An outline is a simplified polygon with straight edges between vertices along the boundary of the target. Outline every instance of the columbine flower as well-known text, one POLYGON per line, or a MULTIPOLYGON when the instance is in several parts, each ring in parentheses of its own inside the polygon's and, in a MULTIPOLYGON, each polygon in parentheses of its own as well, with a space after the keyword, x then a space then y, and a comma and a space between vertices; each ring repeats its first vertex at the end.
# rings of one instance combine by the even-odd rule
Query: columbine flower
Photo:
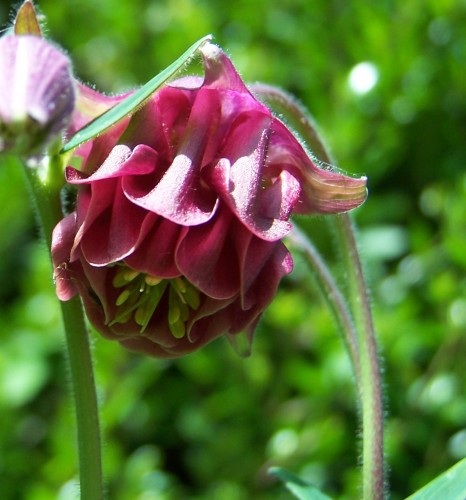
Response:
POLYGON ((359 205, 365 198, 365 179, 355 179, 317 168, 289 130, 250 94, 228 58, 218 47, 208 43, 202 50, 205 70, 204 80, 196 77, 183 78, 158 91, 141 110, 78 151, 82 161, 80 169, 67 167, 66 180, 78 187, 76 209, 56 226, 53 236, 53 254, 57 292, 60 299, 67 300, 77 293, 81 294, 89 320, 99 332, 131 349, 163 357, 175 357, 194 350, 224 333, 231 337, 245 330, 250 337, 262 313, 273 297, 281 278, 292 270, 292 258, 281 240, 291 230, 290 213, 324 213, 345 211, 359 205))
POLYGON ((74 86, 70 71, 70 62, 65 55, 45 40, 36 36, 26 35, 17 36, 7 35, 0 38, 0 150, 26 156, 31 156, 41 151, 47 143, 60 133, 68 124, 74 107, 74 86))

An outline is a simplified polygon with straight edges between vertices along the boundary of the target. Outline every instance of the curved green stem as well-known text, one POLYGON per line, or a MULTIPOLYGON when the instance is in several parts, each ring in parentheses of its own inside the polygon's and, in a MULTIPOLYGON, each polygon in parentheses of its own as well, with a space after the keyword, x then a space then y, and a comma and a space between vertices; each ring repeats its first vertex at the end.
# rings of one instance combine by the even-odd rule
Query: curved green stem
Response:
POLYGON ((316 279, 317 283, 328 306, 344 337, 351 358, 357 385, 360 381, 360 367, 358 339, 357 333, 345 299, 342 293, 334 279, 329 269, 316 248, 303 232, 298 229, 296 224, 287 238, 295 248, 303 254, 307 261, 316 279))
MULTIPOLYGON (((362 423, 363 453, 362 461, 363 485, 363 500, 378 500, 384 498, 385 474, 383 444, 384 440, 382 383, 376 341, 369 299, 357 246, 353 224, 348 214, 342 214, 328 219, 335 229, 339 242, 339 247, 344 260, 344 268, 347 273, 349 285, 349 296, 354 324, 356 328, 358 352, 353 349, 350 354, 359 360, 354 364, 360 368, 354 371, 359 378, 358 384, 362 423)), ((257 84, 250 87, 253 93, 279 113, 283 113, 297 133, 310 144, 314 154, 323 162, 329 164, 333 163, 306 110, 293 98, 279 89, 267 85, 257 84)))
MULTIPOLYGON (((86 500, 101 500, 103 496, 103 488, 101 458, 101 447, 97 400, 89 341, 81 303, 78 297, 66 302, 60 302, 65 332, 75 405, 78 438, 81 499, 86 500)), ((24 166, 34 199, 42 231, 48 248, 51 248, 52 230, 62 217, 60 198, 60 189, 63 177, 59 158, 52 157, 49 164, 42 168, 24 166)))
POLYGON ((375 334, 369 298, 357 247, 353 223, 348 214, 342 214, 335 217, 335 227, 340 244, 341 253, 346 261, 344 266, 348 273, 349 293, 351 299, 353 315, 358 334, 360 349, 360 364, 361 370, 360 393, 362 420, 363 454, 362 459, 364 468, 363 481, 363 498, 369 500, 384 499, 385 480, 384 475, 384 415, 380 366, 375 334))

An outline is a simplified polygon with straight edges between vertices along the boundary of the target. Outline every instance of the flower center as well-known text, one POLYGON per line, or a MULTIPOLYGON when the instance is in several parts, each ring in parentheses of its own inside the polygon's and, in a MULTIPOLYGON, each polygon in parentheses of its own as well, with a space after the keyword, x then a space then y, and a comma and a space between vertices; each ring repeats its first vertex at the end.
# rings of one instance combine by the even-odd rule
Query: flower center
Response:
POLYGON ((141 326, 140 333, 145 331, 157 307, 165 294, 168 293, 168 310, 167 319, 170 331, 175 338, 182 338, 186 332, 186 322, 189 318, 190 310, 197 310, 200 304, 199 290, 183 277, 178 277, 170 279, 165 279, 136 271, 124 265, 119 264, 119 268, 114 277, 112 283, 115 288, 122 289, 116 300, 116 314, 110 326, 116 323, 127 323, 132 317, 137 324, 141 326))

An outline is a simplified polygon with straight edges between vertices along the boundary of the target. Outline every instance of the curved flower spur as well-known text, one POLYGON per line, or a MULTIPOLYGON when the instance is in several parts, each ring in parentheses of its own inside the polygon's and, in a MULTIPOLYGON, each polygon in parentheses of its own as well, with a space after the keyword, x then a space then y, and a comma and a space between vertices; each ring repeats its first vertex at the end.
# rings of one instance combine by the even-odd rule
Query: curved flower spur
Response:
MULTIPOLYGON (((66 167, 66 180, 78 188, 75 210, 57 225, 53 234, 52 251, 55 269, 57 294, 62 301, 80 293, 88 318, 101 334, 133 350, 160 357, 176 357, 195 350, 221 335, 233 336, 245 331, 250 341, 259 318, 274 296, 281 278, 292 271, 292 257, 281 240, 291 229, 290 214, 335 213, 347 211, 360 205, 366 198, 366 178, 357 179, 317 167, 295 137, 271 111, 250 93, 227 56, 215 45, 208 43, 201 48, 205 76, 180 78, 157 91, 141 109, 100 136, 78 148, 72 163, 80 168, 66 167)), ((108 107, 108 98, 82 87, 79 95, 108 107)), ((83 117, 77 113, 73 125, 75 130, 81 126, 83 117)))

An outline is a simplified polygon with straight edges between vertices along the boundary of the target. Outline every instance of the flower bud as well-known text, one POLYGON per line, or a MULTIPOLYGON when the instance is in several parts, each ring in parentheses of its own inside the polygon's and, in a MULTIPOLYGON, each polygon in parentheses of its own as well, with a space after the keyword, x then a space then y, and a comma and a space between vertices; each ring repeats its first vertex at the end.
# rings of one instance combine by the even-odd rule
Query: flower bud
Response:
POLYGON ((49 143, 57 137, 68 124, 74 108, 75 95, 69 60, 62 52, 40 37, 29 35, 7 35, 0 38, 0 152, 6 152, 28 157, 41 153, 49 143))

